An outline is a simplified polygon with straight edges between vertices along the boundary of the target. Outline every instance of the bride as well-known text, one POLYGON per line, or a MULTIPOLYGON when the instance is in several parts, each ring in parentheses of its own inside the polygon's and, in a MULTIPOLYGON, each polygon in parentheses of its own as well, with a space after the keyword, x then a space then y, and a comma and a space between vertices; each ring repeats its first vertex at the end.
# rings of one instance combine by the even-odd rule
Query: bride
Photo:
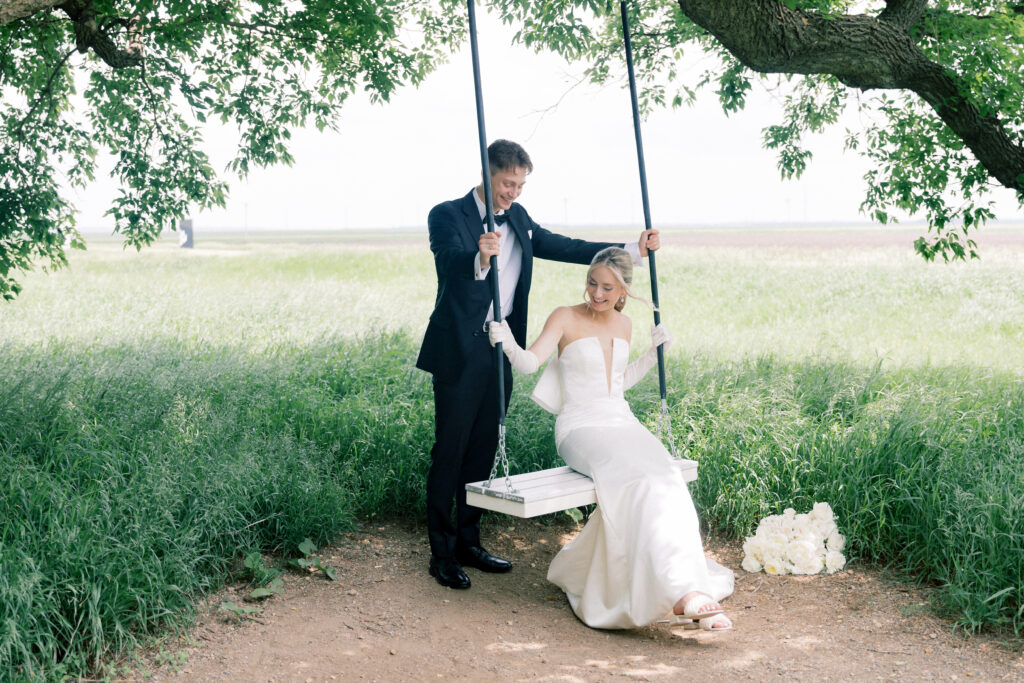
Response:
POLYGON ((665 620, 692 628, 718 631, 733 628, 718 601, 733 593, 733 572, 704 557, 697 516, 687 487, 663 445, 633 415, 622 394, 635 384, 656 364, 657 346, 671 341, 663 324, 652 329, 652 346, 642 357, 627 365, 633 323, 621 311, 631 294, 632 264, 628 251, 612 246, 596 254, 588 271, 583 303, 553 310, 537 340, 526 351, 517 345, 506 322, 489 325, 491 345, 500 342, 514 369, 525 374, 537 371, 541 360, 557 352, 534 391, 533 399, 556 415, 555 438, 558 453, 570 467, 593 478, 599 506, 578 536, 558 553, 549 568, 548 579, 563 589, 576 615, 590 627, 611 629, 634 628, 665 620))

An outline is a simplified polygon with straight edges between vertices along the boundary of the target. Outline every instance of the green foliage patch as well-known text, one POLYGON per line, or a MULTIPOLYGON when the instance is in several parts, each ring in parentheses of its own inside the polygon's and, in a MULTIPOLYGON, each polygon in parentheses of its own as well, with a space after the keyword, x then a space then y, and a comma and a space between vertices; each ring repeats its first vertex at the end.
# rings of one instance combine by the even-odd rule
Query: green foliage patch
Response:
MULTIPOLYGON (((0 372, 7 381, 0 393, 0 631, 0 669, 30 678, 91 671, 156 628, 178 623, 196 597, 219 586, 232 572, 241 549, 292 554, 307 540, 321 545, 352 526, 357 515, 394 509, 422 498, 421 475, 431 426, 425 381, 409 382, 410 368, 378 363, 375 348, 398 348, 407 359, 411 340, 383 334, 366 342, 344 341, 299 360, 278 356, 267 361, 218 348, 196 355, 171 348, 114 347, 77 356, 69 351, 41 354, 6 346, 0 356, 0 372), (398 414, 411 431, 387 426, 388 416, 398 414), (372 375, 383 381, 351 384, 350 378, 372 375)), ((269 583, 266 567, 248 561, 245 571, 259 584, 269 583)))

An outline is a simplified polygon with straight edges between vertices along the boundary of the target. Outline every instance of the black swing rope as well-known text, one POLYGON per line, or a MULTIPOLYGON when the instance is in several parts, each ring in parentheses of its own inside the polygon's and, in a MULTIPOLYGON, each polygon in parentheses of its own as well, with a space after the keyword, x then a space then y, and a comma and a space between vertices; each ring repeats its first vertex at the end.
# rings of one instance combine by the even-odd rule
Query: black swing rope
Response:
MULTIPOLYGON (((484 114, 474 0, 467 0, 469 29, 477 119, 485 207, 486 231, 495 232, 496 228, 494 219, 490 172, 484 114)), ((506 493, 515 493, 511 481, 505 442, 506 419, 505 402, 503 351, 501 342, 494 346, 495 365, 497 374, 498 408, 498 441, 497 456, 494 461, 487 483, 489 489, 495 477, 499 464, 503 467, 506 487, 506 493)), ((490 269, 488 275, 491 291, 493 311, 493 320, 499 324, 502 320, 499 285, 497 256, 491 255, 490 260, 490 269)))
MULTIPOLYGON (((635 77, 626 0, 621 0, 620 6, 629 83, 640 180, 645 224, 645 230, 650 230, 652 225, 642 138, 635 77)), ((672 455, 677 456, 668 410, 666 371, 663 345, 658 345, 657 350, 661 407, 658 424, 659 438, 665 433, 668 439, 672 455)), ((648 257, 650 272, 652 302, 654 306, 653 316, 655 325, 661 324, 656 268, 655 253, 649 250, 648 257)))

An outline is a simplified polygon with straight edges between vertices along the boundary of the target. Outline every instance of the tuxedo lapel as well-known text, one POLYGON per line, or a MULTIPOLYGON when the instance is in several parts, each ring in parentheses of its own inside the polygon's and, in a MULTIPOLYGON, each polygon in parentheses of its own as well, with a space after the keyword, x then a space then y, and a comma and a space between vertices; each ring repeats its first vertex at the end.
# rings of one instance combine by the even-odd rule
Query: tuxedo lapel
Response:
POLYGON ((528 228, 529 220, 521 209, 517 211, 518 205, 513 204, 508 213, 506 229, 509 225, 514 232, 521 248, 521 268, 514 299, 513 312, 519 314, 522 328, 520 336, 525 335, 525 316, 532 277, 532 269, 533 251, 530 231, 528 228))
POLYGON ((463 224, 464 237, 469 245, 477 245, 479 238, 484 232, 483 224, 479 217, 479 212, 473 194, 477 190, 474 188, 461 200, 461 206, 464 219, 463 224))
POLYGON ((530 271, 532 268, 532 261, 533 251, 530 231, 527 227, 527 220, 521 215, 516 216, 516 212, 510 209, 508 213, 508 218, 506 226, 511 226, 522 250, 523 268, 523 272, 526 276, 526 281, 529 281, 530 271))

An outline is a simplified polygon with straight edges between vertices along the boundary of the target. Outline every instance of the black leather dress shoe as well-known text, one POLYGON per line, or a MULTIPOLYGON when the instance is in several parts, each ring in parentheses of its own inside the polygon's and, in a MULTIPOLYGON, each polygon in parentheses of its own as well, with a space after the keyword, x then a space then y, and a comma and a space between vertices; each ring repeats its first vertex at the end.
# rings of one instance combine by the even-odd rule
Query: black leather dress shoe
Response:
POLYGON ((455 589, 469 589, 471 584, 470 580, 456 560, 452 558, 444 558, 432 556, 430 561, 429 570, 430 575, 434 577, 438 583, 444 586, 455 589))
POLYGON ((462 565, 476 568, 486 572, 497 573, 502 573, 510 571, 513 567, 512 563, 504 559, 492 555, 481 546, 470 546, 457 551, 456 556, 458 560, 462 565))

